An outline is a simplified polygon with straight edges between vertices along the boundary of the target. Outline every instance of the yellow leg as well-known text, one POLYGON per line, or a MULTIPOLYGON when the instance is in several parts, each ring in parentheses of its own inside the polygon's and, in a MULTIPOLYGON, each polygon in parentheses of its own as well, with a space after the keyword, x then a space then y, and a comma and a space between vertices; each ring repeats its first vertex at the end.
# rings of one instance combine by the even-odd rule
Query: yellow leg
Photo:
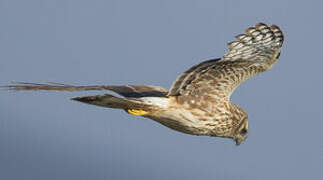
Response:
POLYGON ((137 109, 128 109, 127 112, 132 115, 139 116, 145 115, 149 112, 143 110, 137 109))

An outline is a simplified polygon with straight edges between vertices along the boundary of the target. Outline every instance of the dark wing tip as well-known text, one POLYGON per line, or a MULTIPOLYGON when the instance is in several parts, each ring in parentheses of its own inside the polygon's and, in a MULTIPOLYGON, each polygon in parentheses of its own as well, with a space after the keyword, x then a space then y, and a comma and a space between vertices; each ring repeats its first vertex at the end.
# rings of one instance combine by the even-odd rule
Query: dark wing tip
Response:
POLYGON ((0 86, 0 89, 7 90, 21 91, 24 90, 36 90, 34 91, 41 90, 60 90, 63 88, 69 88, 73 87, 73 86, 57 83, 49 82, 45 84, 35 83, 24 82, 20 82, 12 81, 10 85, 0 86))

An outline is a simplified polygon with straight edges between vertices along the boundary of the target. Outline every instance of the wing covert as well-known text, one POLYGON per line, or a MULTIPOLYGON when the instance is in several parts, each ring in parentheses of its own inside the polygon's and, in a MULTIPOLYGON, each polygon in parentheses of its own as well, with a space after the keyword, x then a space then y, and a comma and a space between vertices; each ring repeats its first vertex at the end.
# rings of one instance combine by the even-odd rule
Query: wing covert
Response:
POLYGON ((213 103, 227 101, 236 87, 243 82, 253 76, 269 69, 275 64, 280 53, 280 49, 283 43, 283 34, 279 27, 275 25, 268 26, 262 23, 258 23, 253 27, 247 29, 245 34, 241 34, 236 37, 237 41, 229 43, 229 50, 221 59, 206 61, 194 66, 179 76, 170 89, 168 96, 177 96, 178 102, 181 103, 197 103, 201 106, 209 104, 208 102, 212 101, 213 103))

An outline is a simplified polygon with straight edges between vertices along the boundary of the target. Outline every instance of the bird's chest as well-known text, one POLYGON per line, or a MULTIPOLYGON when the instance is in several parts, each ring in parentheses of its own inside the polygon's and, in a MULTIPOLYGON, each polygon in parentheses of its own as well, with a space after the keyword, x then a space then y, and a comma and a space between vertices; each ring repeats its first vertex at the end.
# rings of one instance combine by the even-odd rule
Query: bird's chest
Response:
POLYGON ((157 115, 148 118, 152 119, 170 128, 184 133, 196 135, 214 135, 214 130, 227 126, 228 122, 223 120, 224 113, 222 116, 218 112, 212 111, 208 111, 197 109, 175 108, 170 109, 166 110, 157 115))

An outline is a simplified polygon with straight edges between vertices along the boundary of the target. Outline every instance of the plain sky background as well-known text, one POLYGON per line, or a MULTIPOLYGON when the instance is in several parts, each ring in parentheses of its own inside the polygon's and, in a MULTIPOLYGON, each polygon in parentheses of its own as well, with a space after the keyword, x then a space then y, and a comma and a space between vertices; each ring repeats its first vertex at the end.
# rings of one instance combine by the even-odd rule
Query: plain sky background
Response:
POLYGON ((123 179, 142 180, 183 179, 187 180, 206 179, 242 180, 259 179, 267 180, 278 179, 323 179, 323 112, 322 108, 323 76, 322 38, 323 26, 322 1, 272 0, 268 1, 252 0, 236 1, 230 0, 52 0, 0 0, 0 85, 5 85, 12 81, 45 82, 57 82, 80 85, 97 84, 149 84, 162 86, 168 88, 176 77, 191 66, 208 59, 222 56, 228 50, 226 43, 234 40, 234 36, 243 32, 248 27, 260 22, 279 25, 285 33, 285 41, 279 61, 272 70, 249 80, 237 89, 231 99, 249 113, 249 138, 238 148, 232 140, 212 137, 200 137, 188 135, 173 131, 148 119, 131 116, 119 110, 114 110, 73 102, 68 99, 76 96, 100 93, 104 92, 0 92, 0 180, 83 180, 123 179))

